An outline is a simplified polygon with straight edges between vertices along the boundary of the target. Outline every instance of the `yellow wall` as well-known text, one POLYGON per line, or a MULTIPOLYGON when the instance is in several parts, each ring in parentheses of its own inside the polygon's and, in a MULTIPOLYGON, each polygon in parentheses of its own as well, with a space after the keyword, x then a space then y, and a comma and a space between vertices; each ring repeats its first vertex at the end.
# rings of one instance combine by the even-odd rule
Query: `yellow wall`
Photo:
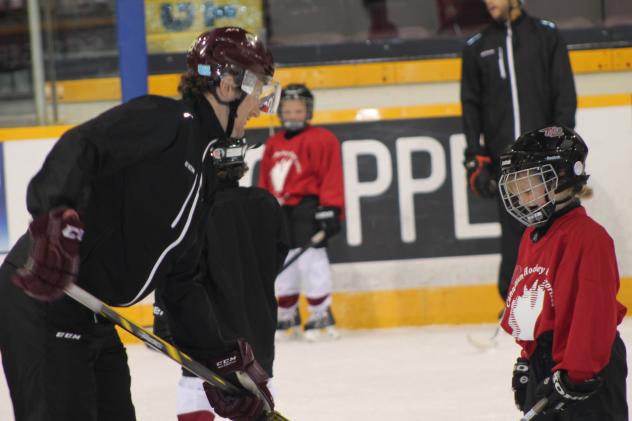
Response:
MULTIPOLYGON (((460 104, 435 104, 433 105, 422 105, 399 107, 388 107, 373 109, 368 113, 366 109, 333 110, 329 111, 315 111, 313 124, 330 124, 372 120, 386 120, 416 118, 455 117, 461 114, 460 104)), ((14 128, 0 128, 0 141, 16 141, 26 139, 36 139, 55 138, 60 136, 72 126, 68 125, 28 127, 14 128)), ((578 108, 589 108, 632 105, 632 94, 624 94, 584 96, 578 98, 578 108)), ((258 128, 275 127, 279 125, 278 117, 274 116, 263 115, 250 121, 247 128, 253 129, 258 128)))
MULTIPOLYGON (((502 308, 502 302, 499 297, 495 285, 476 285, 363 292, 333 293, 333 311, 336 316, 338 326, 343 329, 364 329, 443 324, 495 323, 502 308)), ((143 326, 151 326, 153 318, 151 305, 142 304, 129 308, 119 309, 126 317, 143 326)), ((628 308, 632 308, 632 278, 622 278, 618 299, 628 308)), ((128 333, 119 329, 122 338, 125 343, 136 343, 141 342, 128 333)), ((307 316, 305 300, 301 300, 300 305, 303 321, 307 316)))
MULTIPOLYGON (((370 63, 361 63, 279 68, 274 76, 283 85, 288 83, 300 81, 315 89, 406 84, 459 81, 461 72, 461 60, 457 58, 448 58, 370 63)), ((570 52, 571 63, 575 74, 603 72, 632 71, 632 48, 616 48, 579 51, 570 52)), ((108 78, 58 81, 57 86, 58 98, 60 102, 104 101, 120 100, 121 95, 119 78, 108 78)), ((166 75, 151 75, 148 82, 150 93, 167 96, 177 96, 177 88, 179 77, 176 73, 166 75)))

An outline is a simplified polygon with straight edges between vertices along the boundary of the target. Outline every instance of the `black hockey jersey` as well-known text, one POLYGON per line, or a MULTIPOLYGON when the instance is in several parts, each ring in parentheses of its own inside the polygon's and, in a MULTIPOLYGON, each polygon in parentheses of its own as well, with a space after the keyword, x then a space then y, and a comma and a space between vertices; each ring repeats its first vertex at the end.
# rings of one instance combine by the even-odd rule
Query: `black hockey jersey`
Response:
POLYGON ((277 321, 277 304, 275 296, 274 282, 289 250, 287 235, 281 208, 274 197, 266 191, 255 187, 247 188, 224 185, 220 183, 206 229, 205 253, 206 277, 204 282, 220 327, 219 331, 224 339, 230 342, 240 337, 244 338, 252 345, 256 358, 271 377, 274 357, 274 338, 277 321))
MULTIPOLYGON (((177 344, 197 358, 205 358, 225 350, 209 338, 216 325, 205 290, 195 278, 200 276, 199 261, 202 249, 203 225, 215 188, 215 175, 209 149, 213 140, 225 135, 209 103, 203 99, 174 100, 155 96, 145 96, 116 107, 66 132, 54 146, 40 170, 30 182, 27 194, 28 209, 34 216, 59 206, 78 209, 85 226, 85 234, 80 248, 81 262, 78 284, 108 304, 119 306, 132 305, 151 292, 157 284, 164 284, 168 293, 165 305, 178 320, 172 327, 177 344)), ((30 238, 25 234, 6 257, 8 263, 18 267, 25 263, 30 245, 30 238)))

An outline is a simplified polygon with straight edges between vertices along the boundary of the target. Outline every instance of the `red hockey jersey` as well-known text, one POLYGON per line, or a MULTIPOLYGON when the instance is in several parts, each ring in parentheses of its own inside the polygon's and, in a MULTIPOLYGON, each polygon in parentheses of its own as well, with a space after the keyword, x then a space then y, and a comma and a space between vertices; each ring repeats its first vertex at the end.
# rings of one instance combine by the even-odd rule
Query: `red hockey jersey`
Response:
POLYGON ((307 126, 302 132, 290 139, 284 137, 284 131, 279 132, 267 140, 263 158, 260 165, 259 186, 266 189, 274 195, 281 205, 297 205, 304 196, 318 196, 320 205, 337 207, 344 211, 344 194, 340 142, 333 133, 326 129, 312 126, 307 126))
POLYGON ((520 248, 501 324, 504 330, 511 334, 522 348, 522 357, 529 358, 536 349, 537 339, 544 332, 553 331, 552 357, 556 364, 554 370, 565 369, 573 382, 591 378, 607 365, 618 326, 627 310, 616 298, 620 282, 613 241, 603 227, 590 218, 583 207, 578 207, 559 217, 538 242, 532 242, 531 234, 535 228, 526 229, 521 241, 520 248))

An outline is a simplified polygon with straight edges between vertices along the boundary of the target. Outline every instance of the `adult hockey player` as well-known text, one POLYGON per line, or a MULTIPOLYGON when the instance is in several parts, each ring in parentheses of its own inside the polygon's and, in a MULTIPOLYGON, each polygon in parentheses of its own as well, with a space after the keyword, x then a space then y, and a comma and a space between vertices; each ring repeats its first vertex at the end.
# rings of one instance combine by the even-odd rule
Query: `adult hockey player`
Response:
POLYGON ((135 414, 130 395, 130 377, 125 350, 111 324, 62 294, 66 286, 74 282, 110 305, 133 306, 160 284, 176 344, 197 360, 224 375, 242 374, 258 395, 228 396, 214 389, 207 394, 211 404, 228 418, 253 419, 273 406, 264 376, 247 342, 217 342, 217 326, 207 292, 198 281, 203 226, 215 189, 215 172, 209 150, 217 139, 243 136, 245 122, 271 103, 260 95, 268 90, 274 70, 270 53, 255 36, 239 28, 219 28, 200 35, 187 56, 187 71, 181 83, 182 100, 147 95, 116 107, 64 133, 28 186, 27 205, 33 219, 28 232, 17 242, 0 268, 0 352, 17 420, 135 420, 135 414))
MULTIPOLYGON (((284 128, 266 141, 264 154, 260 166, 259 185, 273 194, 282 206, 288 222, 291 248, 288 260, 304 246, 317 231, 324 230, 328 239, 339 232, 344 205, 344 196, 340 144, 339 140, 329 130, 309 125, 313 115, 314 102, 313 95, 305 85, 291 84, 283 89, 279 109, 279 115, 284 128)), ((330 336, 336 337, 335 322, 331 309, 331 298, 332 284, 328 257, 326 251, 326 241, 315 247, 309 249, 279 275, 276 281, 276 291, 279 305, 278 328, 280 336, 298 333, 301 322, 298 310, 299 293, 303 292, 307 299, 310 316, 304 327, 307 339, 316 339, 323 329, 330 336)))
MULTIPOLYGON (((289 249, 284 218, 281 208, 273 196, 265 190, 255 187, 239 187, 238 181, 249 170, 244 161, 247 146, 244 138, 232 138, 219 140, 211 148, 217 170, 218 186, 206 226, 204 257, 205 277, 203 283, 208 292, 212 307, 220 328, 219 332, 225 340, 236 341, 243 337, 250 344, 267 376, 271 378, 273 374, 274 341, 277 318, 277 304, 275 296, 274 281, 289 249)), ((216 419, 204 392, 202 380, 184 371, 178 386, 177 407, 179 421, 211 421, 216 419)), ((165 313, 159 305, 155 309, 155 327, 164 339, 171 340, 165 313)))
POLYGON ((467 142, 464 161, 470 190, 481 197, 497 199, 502 234, 500 248, 502 257, 498 275, 498 287, 501 297, 505 300, 514 265, 523 227, 507 215, 497 194, 497 181, 500 174, 499 154, 523 133, 548 125, 560 124, 573 128, 575 124, 576 94, 566 46, 554 24, 527 15, 519 0, 484 0, 493 21, 485 30, 469 39, 463 51, 461 93, 463 128, 467 142))
POLYGON ((616 329, 627 311, 616 299, 620 281, 613 241, 604 228, 588 216, 579 199, 586 190, 585 160, 589 150, 581 137, 571 129, 553 126, 523 134, 501 157, 502 173, 499 184, 502 199, 508 213, 527 228, 522 239, 501 325, 523 349, 514 367, 512 383, 518 408, 525 412, 543 398, 547 398, 546 414, 535 418, 539 421, 623 421, 628 419, 626 395, 626 349, 616 329))

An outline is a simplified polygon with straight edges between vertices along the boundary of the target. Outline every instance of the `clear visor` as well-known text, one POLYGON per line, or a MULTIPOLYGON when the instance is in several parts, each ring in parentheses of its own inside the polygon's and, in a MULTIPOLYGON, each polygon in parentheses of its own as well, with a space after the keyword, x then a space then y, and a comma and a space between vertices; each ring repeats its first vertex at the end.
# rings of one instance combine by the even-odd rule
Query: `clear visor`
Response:
POLYGON ((558 177, 553 167, 548 164, 540 167, 535 167, 518 171, 505 173, 500 177, 499 187, 505 208, 509 214, 526 226, 536 226, 545 223, 550 217, 555 207, 554 197, 558 182, 558 177))
POLYGON ((276 114, 279 105, 281 93, 281 87, 278 82, 268 77, 261 77, 246 69, 241 86, 242 91, 257 98, 259 106, 259 110, 263 113, 270 114, 276 114))

